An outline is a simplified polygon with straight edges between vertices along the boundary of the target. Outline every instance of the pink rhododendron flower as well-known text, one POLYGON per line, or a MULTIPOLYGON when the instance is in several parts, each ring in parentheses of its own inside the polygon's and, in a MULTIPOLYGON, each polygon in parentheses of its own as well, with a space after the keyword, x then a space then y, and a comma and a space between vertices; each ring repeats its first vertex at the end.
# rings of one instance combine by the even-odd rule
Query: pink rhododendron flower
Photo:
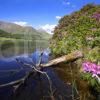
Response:
POLYGON ((83 66, 83 70, 85 73, 88 72, 92 74, 92 77, 96 77, 94 78, 99 79, 100 73, 100 65, 97 65, 93 63, 89 62, 85 62, 81 65, 83 66))

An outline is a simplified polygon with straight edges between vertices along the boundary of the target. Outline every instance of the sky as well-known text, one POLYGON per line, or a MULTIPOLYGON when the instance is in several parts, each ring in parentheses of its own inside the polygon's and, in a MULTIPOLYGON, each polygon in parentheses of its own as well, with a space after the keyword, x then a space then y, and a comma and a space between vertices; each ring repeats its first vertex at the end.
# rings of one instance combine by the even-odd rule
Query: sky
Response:
POLYGON ((65 15, 70 14, 75 11, 79 10, 81 8, 85 5, 89 3, 91 3, 100 4, 100 0, 0 0, 0 20, 3 21, 12 22, 18 24, 22 26, 32 26, 36 28, 42 28, 50 33, 51 33, 51 30, 52 32, 54 28, 58 23, 59 19, 65 15))

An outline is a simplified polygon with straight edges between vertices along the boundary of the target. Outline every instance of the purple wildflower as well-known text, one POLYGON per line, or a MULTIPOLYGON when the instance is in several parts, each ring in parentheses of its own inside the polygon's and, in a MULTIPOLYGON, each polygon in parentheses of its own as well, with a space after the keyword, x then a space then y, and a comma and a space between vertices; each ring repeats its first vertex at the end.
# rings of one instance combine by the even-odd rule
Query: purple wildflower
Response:
POLYGON ((100 20, 100 14, 98 13, 96 13, 91 17, 94 18, 98 20, 100 20))
POLYGON ((92 74, 92 77, 96 77, 94 78, 99 79, 100 73, 100 65, 97 65, 93 63, 89 62, 85 62, 81 65, 83 66, 83 70, 86 74, 88 72, 92 74))

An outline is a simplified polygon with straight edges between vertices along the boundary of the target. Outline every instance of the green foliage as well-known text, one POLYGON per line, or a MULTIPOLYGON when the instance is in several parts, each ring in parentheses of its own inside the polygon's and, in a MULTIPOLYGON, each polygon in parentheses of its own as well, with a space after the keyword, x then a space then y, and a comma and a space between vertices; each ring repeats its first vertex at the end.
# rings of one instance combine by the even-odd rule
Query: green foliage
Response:
POLYGON ((95 80, 94 76, 93 78, 91 73, 81 73, 81 77, 85 80, 88 81, 88 85, 89 84, 93 87, 99 92, 100 92, 100 84, 96 78, 95 80))
MULTIPOLYGON (((100 46, 100 20, 96 20, 98 19, 91 17, 95 14, 99 14, 100 9, 100 5, 89 4, 85 6, 80 10, 71 14, 72 15, 67 15, 62 18, 61 19, 59 22, 58 26, 55 28, 54 33, 51 44, 51 49, 53 53, 53 54, 58 55, 62 55, 67 54, 75 50, 81 50, 85 52, 85 51, 90 50, 97 47, 99 48, 100 46)), ((88 56, 88 60, 93 60, 94 58, 96 62, 99 63, 98 59, 98 55, 99 54, 95 53, 95 56, 92 55, 92 53, 87 53, 87 54, 84 59, 87 59, 88 56)), ((98 52, 96 48, 95 51, 95 52, 98 52)))
POLYGON ((22 34, 15 34, 4 31, 0 29, 0 37, 11 38, 19 39, 23 39, 24 37, 24 35, 22 34))
POLYGON ((100 58, 100 54, 99 56, 100 50, 100 48, 98 47, 95 48, 89 52, 87 51, 88 52, 84 54, 84 58, 85 60, 97 63, 99 66, 100 64, 100 60, 99 62, 100 58))

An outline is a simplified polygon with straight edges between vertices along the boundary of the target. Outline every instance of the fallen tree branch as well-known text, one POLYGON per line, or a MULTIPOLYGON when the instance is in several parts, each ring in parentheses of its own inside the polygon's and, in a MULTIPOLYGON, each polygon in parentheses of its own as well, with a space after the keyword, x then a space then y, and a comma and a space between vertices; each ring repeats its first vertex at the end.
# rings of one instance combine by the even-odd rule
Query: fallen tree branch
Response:
POLYGON ((79 58, 83 57, 83 53, 80 51, 75 51, 69 54, 55 59, 50 61, 46 64, 41 64, 41 67, 47 67, 58 64, 64 62, 70 62, 78 58, 79 58))
POLYGON ((10 86, 13 85, 13 86, 17 85, 21 83, 25 80, 25 76, 24 78, 20 79, 19 80, 8 83, 0 85, 0 89, 2 87, 10 86))

